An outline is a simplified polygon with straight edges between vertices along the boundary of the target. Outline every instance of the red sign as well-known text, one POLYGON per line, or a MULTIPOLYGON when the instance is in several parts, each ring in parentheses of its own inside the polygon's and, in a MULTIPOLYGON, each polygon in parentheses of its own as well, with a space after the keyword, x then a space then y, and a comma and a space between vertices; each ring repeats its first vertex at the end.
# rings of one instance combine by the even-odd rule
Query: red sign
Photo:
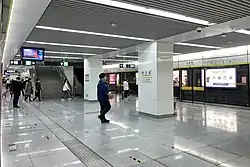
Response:
POLYGON ((109 84, 111 85, 115 85, 116 83, 116 74, 110 74, 109 77, 109 84))

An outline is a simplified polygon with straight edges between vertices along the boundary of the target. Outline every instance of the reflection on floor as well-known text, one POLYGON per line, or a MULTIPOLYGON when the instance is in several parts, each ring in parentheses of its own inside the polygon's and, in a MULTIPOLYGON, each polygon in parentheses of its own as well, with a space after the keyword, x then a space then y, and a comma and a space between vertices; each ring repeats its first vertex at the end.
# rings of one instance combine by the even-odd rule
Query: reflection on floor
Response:
POLYGON ((108 166, 121 167, 129 166, 138 167, 212 167, 216 166, 223 167, 250 167, 250 115, 249 111, 237 109, 198 105, 181 103, 177 105, 177 117, 157 120, 144 117, 140 117, 136 111, 136 99, 132 98, 126 101, 117 98, 112 100, 112 109, 107 116, 112 120, 110 124, 103 124, 102 126, 97 118, 99 107, 97 103, 91 103, 80 100, 65 101, 55 100, 47 101, 40 103, 21 104, 22 109, 12 109, 5 100, 2 109, 2 141, 3 167, 104 167, 108 166))

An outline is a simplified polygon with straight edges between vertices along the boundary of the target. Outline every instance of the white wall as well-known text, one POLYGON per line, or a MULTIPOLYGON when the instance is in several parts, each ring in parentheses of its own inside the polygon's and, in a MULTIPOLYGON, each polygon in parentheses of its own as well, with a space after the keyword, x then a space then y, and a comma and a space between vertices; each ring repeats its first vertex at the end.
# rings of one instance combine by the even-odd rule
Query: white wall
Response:
POLYGON ((96 101, 97 99, 97 84, 99 81, 99 74, 103 72, 102 67, 102 59, 99 57, 92 57, 88 59, 85 59, 84 62, 84 99, 92 101, 96 101), (88 78, 85 77, 88 75, 88 78))

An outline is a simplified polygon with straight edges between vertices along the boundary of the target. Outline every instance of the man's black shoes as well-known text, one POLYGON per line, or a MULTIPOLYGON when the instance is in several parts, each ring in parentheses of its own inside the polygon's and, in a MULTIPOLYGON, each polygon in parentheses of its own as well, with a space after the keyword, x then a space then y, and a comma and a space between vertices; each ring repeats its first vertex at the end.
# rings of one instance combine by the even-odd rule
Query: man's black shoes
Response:
POLYGON ((101 123, 109 123, 111 121, 109 120, 108 120, 100 115, 97 117, 100 119, 101 123))

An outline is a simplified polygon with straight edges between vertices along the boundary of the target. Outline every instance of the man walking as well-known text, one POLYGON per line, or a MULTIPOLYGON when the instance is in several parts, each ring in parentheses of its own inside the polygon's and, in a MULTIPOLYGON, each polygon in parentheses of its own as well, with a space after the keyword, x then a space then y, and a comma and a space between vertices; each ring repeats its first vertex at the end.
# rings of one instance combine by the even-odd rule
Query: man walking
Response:
POLYGON ((110 121, 106 119, 105 115, 106 115, 111 108, 110 101, 109 103, 109 98, 111 98, 111 95, 109 93, 109 89, 107 84, 106 83, 106 77, 104 73, 101 73, 99 76, 99 82, 97 86, 97 94, 99 103, 101 108, 100 115, 98 117, 101 121, 103 123, 109 123, 110 121))
POLYGON ((20 77, 17 77, 15 81, 14 79, 12 83, 12 88, 14 96, 13 101, 13 107, 16 108, 20 108, 18 105, 19 98, 21 94, 22 89, 22 85, 20 81, 20 77))
POLYGON ((34 102, 38 97, 39 102, 41 102, 41 91, 42 89, 41 84, 39 78, 37 78, 35 85, 35 96, 33 100, 34 102))

